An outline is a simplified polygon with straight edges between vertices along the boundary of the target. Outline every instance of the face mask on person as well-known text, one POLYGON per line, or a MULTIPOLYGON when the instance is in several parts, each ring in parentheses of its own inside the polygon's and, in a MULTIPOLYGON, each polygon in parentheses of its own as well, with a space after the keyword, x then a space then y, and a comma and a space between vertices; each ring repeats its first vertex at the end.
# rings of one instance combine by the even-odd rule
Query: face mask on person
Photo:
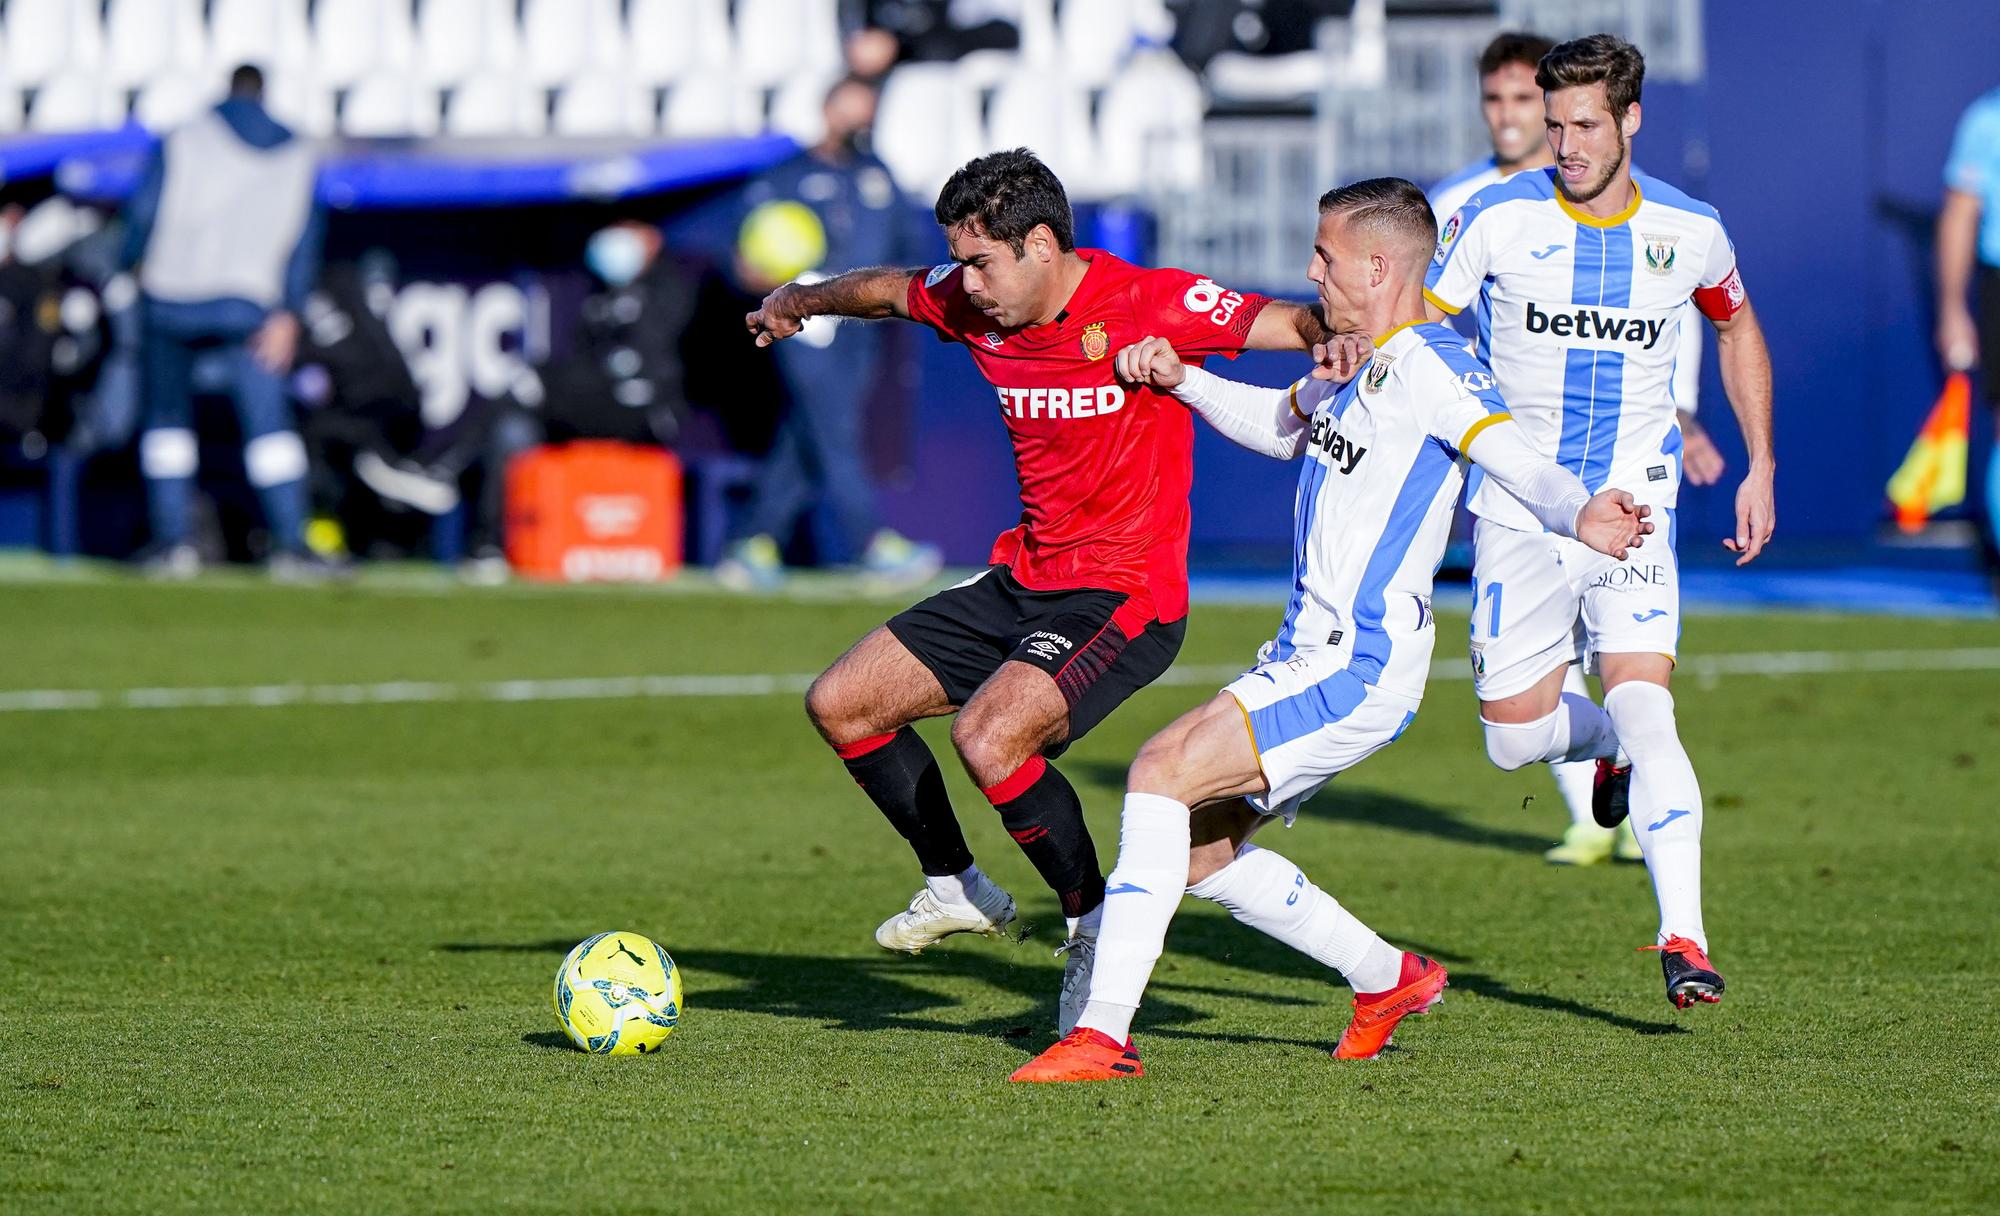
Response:
POLYGON ((629 229, 609 228, 593 234, 587 245, 585 261, 589 269, 608 285, 618 289, 628 286, 645 270, 647 252, 643 238, 629 229))

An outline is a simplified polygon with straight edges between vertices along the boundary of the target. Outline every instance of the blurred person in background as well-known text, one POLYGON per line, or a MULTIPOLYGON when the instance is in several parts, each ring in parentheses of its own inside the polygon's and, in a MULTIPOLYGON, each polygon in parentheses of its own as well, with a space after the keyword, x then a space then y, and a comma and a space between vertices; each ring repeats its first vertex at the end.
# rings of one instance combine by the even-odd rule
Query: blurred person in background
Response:
MULTIPOLYGON (((1937 270, 1938 286, 1936 346, 1947 369, 1957 372, 1983 366, 1985 393, 2000 432, 2000 87, 1976 99, 1960 117, 1945 170, 1945 196, 1937 226, 1937 270), (1976 321, 1967 299, 1976 290, 1979 314, 1976 321)), ((1988 454, 1984 483, 1982 548, 1996 599, 2000 599, 2000 438, 1988 454)))
MULTIPOLYGON (((1478 64, 1482 113, 1493 153, 1440 180, 1427 192, 1441 230, 1477 192, 1523 171, 1554 165, 1554 156, 1546 136, 1543 91, 1534 78, 1541 59, 1556 45, 1551 39, 1531 32, 1501 32, 1485 47, 1478 64)), ((1544 853, 1545 861, 1560 865, 1591 865, 1615 858, 1638 863, 1643 857, 1628 820, 1612 831, 1598 826, 1590 812, 1596 768, 1594 760, 1550 764, 1549 768, 1571 819, 1563 839, 1544 853)), ((1676 365, 1674 389, 1681 406, 1677 414, 1683 438, 1684 477, 1689 484, 1703 486, 1719 481, 1725 466, 1721 454, 1695 417, 1703 326, 1691 303, 1681 319, 1691 354, 1676 365)), ((1572 665, 1565 679, 1564 692, 1588 699, 1589 688, 1580 665, 1572 665)), ((1465 511, 1454 522, 1455 548, 1470 541, 1470 527, 1465 511)), ((1467 316, 1460 331, 1477 338, 1476 319, 1467 316)))
POLYGON ((270 537, 268 568, 276 579, 314 578, 330 570, 304 546, 308 462, 306 450, 291 417, 284 386, 299 344, 302 311, 319 269, 325 219, 315 203, 316 162, 312 149, 269 115, 263 104, 263 75, 249 64, 233 72, 227 99, 166 136, 151 160, 128 207, 124 264, 137 267, 142 297, 143 430, 139 446, 154 541, 143 565, 158 577, 187 577, 199 570, 200 558, 185 538, 200 449, 194 428, 194 368, 199 359, 223 364, 242 431, 244 471, 259 500, 270 537))
MULTIPOLYGON (((775 352, 788 399, 744 517, 716 572, 723 584, 737 590, 772 590, 783 583, 783 544, 816 501, 826 506, 851 559, 870 577, 901 585, 919 584, 937 573, 942 557, 934 546, 917 544, 879 523, 862 438, 869 387, 878 379, 886 336, 874 327, 844 324, 825 316, 775 352)), ((739 250, 739 277, 755 292, 769 291, 796 277, 806 282, 865 266, 909 264, 921 260, 921 242, 910 209, 886 167, 868 148, 878 94, 871 84, 848 78, 831 88, 823 105, 827 131, 821 142, 773 168, 748 185, 743 199, 748 211, 739 250)))
MULTIPOLYGON (((898 61, 951 62, 975 50, 1018 50, 1023 0, 849 0, 844 6, 852 25, 864 30, 885 31, 895 38, 898 61)), ((857 75, 869 78, 869 73, 857 69, 857 75)), ((886 74, 886 66, 875 77, 886 74)))

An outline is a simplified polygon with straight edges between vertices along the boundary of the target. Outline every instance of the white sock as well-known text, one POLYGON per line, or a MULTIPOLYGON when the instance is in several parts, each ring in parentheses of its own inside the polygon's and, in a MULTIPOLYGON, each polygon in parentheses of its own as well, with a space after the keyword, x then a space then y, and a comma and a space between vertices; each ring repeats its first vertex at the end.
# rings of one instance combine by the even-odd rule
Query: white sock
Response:
POLYGON ((1096 939, 1100 934, 1104 904, 1100 904, 1080 917, 1066 918, 1067 936, 1072 939, 1081 938, 1096 939))
MULTIPOLYGON (((1591 809, 1596 767, 1594 759, 1569 761, 1551 761, 1550 768, 1556 787, 1568 810, 1573 825, 1596 826, 1591 809)), ((1587 701, 1591 695, 1580 663, 1570 663, 1563 684, 1564 700, 1572 695, 1587 701)))
POLYGON ((1296 865, 1273 851, 1246 842, 1232 863, 1187 890, 1189 894, 1220 904, 1245 925, 1265 933, 1335 970, 1358 992, 1378 992, 1394 987, 1400 974, 1402 952, 1387 943, 1303 875, 1296 865))
POLYGON ((1513 771, 1537 762, 1592 761, 1613 756, 1618 750, 1619 736, 1609 715, 1585 696, 1564 693, 1557 708, 1541 718, 1525 723, 1499 723, 1481 718, 1489 759, 1502 770, 1513 771))
POLYGON ((938 876, 926 876, 925 883, 931 893, 939 902, 949 905, 964 906, 973 904, 984 876, 975 864, 957 874, 938 876))
POLYGON ((1191 839, 1190 808, 1170 798, 1144 793, 1127 793, 1123 807, 1118 860, 1107 880, 1107 889, 1087 1001, 1077 1025, 1097 1030, 1124 1044, 1128 1039, 1131 1023, 1185 887, 1191 839))
POLYGON ((1673 696, 1666 687, 1634 680, 1612 689, 1605 702, 1631 762, 1630 820, 1652 878, 1660 910, 1659 942, 1675 935, 1690 938, 1707 951, 1700 901, 1700 840, 1703 821, 1702 797, 1694 771, 1676 730, 1673 696))

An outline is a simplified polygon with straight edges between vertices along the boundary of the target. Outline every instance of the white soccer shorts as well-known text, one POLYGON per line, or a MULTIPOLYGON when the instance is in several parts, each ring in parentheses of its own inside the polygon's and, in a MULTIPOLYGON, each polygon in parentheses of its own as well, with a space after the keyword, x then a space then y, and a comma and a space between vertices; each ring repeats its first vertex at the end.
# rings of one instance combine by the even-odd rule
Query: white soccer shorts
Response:
POLYGON ((1330 647, 1300 651, 1288 660, 1262 662, 1225 687, 1242 707, 1268 791, 1246 799, 1261 812, 1282 817, 1289 827, 1300 805, 1332 779, 1399 737, 1415 717, 1418 701, 1367 684, 1346 669, 1347 657, 1330 647))
POLYGON ((1676 656, 1681 620, 1677 562, 1672 543, 1671 509, 1655 511, 1655 531, 1622 562, 1553 533, 1521 531, 1483 518, 1476 520, 1470 653, 1478 699, 1489 702, 1522 693, 1564 662, 1583 661, 1586 673, 1596 674, 1602 653, 1655 653, 1676 656))

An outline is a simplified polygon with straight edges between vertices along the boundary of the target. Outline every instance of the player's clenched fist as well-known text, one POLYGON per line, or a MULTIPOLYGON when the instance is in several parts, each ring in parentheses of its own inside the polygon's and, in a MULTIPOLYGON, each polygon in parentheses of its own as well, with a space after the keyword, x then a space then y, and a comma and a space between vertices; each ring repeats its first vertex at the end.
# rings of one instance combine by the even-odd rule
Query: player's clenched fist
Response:
POLYGON ((777 288, 765 297, 758 310, 746 315, 746 328, 754 336, 757 347, 766 347, 779 340, 790 337, 800 332, 804 321, 814 313, 803 307, 802 293, 798 284, 788 283, 777 288))
POLYGON ((1374 355, 1373 341, 1365 335, 1352 333, 1334 334, 1327 342, 1314 345, 1313 354, 1316 366, 1311 374, 1313 378, 1341 383, 1351 380, 1374 355))
POLYGON ((1128 383, 1146 385, 1162 390, 1172 390, 1185 380, 1185 367, 1178 354, 1167 340, 1156 336, 1150 336, 1120 350, 1115 357, 1115 372, 1120 379, 1128 383))
POLYGON ((1650 506, 1635 505, 1633 495, 1623 490, 1607 489, 1592 497, 1578 513, 1575 531, 1578 539, 1593 549, 1621 560, 1626 558, 1629 550, 1642 547, 1644 536, 1655 530, 1648 518, 1650 506))

